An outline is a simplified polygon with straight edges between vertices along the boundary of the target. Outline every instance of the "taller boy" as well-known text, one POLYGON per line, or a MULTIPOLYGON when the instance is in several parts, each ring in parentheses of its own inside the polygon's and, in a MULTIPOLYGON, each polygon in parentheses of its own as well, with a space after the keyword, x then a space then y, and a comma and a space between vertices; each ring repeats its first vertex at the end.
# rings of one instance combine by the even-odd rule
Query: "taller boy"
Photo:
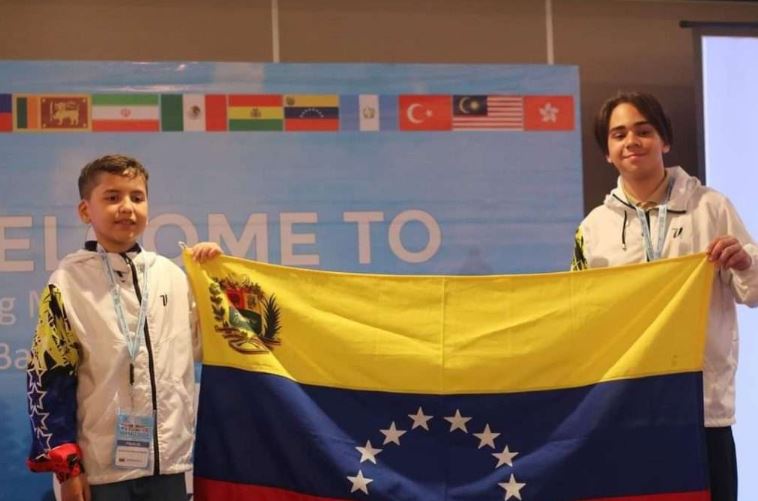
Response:
POLYGON ((731 426, 735 421, 735 374, 737 365, 738 339, 735 302, 758 306, 758 250, 729 200, 721 194, 704 186, 679 167, 664 168, 663 155, 669 151, 673 137, 671 125, 659 102, 651 95, 639 93, 621 93, 604 103, 595 120, 595 137, 606 158, 619 172, 618 186, 606 197, 604 204, 594 209, 577 229, 572 269, 615 266, 703 252, 720 268, 713 286, 704 364, 704 403, 707 449, 709 460, 712 500, 729 501, 737 499, 737 469, 731 426))
MULTIPOLYGON (((97 240, 85 243, 85 248, 63 258, 40 297, 40 314, 27 373, 28 401, 33 437, 28 466, 34 471, 53 471, 61 482, 63 500, 86 500, 91 499, 186 501, 183 472, 190 470, 194 428, 193 397, 194 393, 193 336, 190 293, 184 273, 168 259, 142 249, 137 241, 146 227, 148 212, 147 171, 136 159, 112 154, 93 161, 83 168, 78 181, 81 200, 77 210, 82 221, 92 226, 97 240)), ((203 260, 221 252, 215 244, 200 244, 192 250, 198 260, 203 260)))

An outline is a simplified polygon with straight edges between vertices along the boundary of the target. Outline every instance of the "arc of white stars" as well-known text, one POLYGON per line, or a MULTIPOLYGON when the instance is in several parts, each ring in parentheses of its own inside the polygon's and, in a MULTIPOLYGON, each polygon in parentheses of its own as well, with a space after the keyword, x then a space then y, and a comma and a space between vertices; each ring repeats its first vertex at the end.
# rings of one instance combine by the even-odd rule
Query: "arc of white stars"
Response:
POLYGON ((374 480, 363 476, 362 472, 360 468, 356 476, 347 476, 347 479, 352 483, 351 492, 352 493, 359 490, 368 495, 368 484, 374 480))
POLYGON ((380 432, 386 436, 383 442, 383 446, 389 443, 394 443, 400 446, 400 437, 408 431, 397 429, 394 421, 393 421, 388 429, 381 429, 380 432))
POLYGON ((513 458, 520 453, 513 451, 509 451, 508 445, 506 445, 503 451, 499 453, 492 453, 493 456, 499 460, 495 468, 499 468, 501 466, 506 464, 512 467, 513 465, 513 458))
POLYGON ((463 432, 468 433, 466 423, 472 419, 471 417, 463 417, 457 408, 454 416, 444 417, 445 420, 451 423, 450 432, 452 432, 458 429, 462 430, 463 432))
POLYGON ((434 416, 424 414, 422 407, 419 407, 416 414, 410 414, 407 416, 413 420, 412 430, 420 427, 428 431, 429 431, 428 423, 434 416))
POLYGON ((501 434, 492 432, 488 424, 487 423, 484 429, 481 433, 473 433, 480 441, 478 448, 479 449, 485 446, 485 445, 494 449, 495 445, 494 440, 501 434))
POLYGON ((513 497, 519 500, 522 500, 520 493, 521 489, 527 484, 518 482, 517 481, 512 473, 508 482, 498 483, 499 486, 505 490, 505 495, 504 500, 506 501, 513 497))
POLYGON ((365 447, 355 447, 361 454, 361 458, 359 462, 362 463, 367 460, 377 464, 376 457, 383 449, 378 448, 374 448, 369 440, 367 440, 365 447))

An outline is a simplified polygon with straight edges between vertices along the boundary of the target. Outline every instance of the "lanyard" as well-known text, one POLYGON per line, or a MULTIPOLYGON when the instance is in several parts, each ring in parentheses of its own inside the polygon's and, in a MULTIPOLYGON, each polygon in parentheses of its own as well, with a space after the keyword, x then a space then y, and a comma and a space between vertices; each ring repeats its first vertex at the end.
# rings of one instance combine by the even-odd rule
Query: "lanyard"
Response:
POLYGON ((130 358, 129 377, 130 386, 134 385, 134 367, 137 355, 144 336, 144 328, 146 317, 146 313, 148 302, 148 272, 146 263, 142 263, 142 296, 136 329, 134 333, 129 332, 128 326, 126 320, 119 288, 114 277, 114 273, 110 261, 106 252, 99 248, 98 251, 109 283, 110 291, 120 331, 126 342, 130 358))
POLYGON ((667 211, 667 204, 669 200, 673 185, 673 180, 669 180, 665 199, 663 203, 657 206, 658 210, 658 226, 657 245, 653 248, 651 230, 644 210, 635 205, 636 212, 643 232, 643 239, 646 257, 646 261, 648 262, 660 259, 663 248, 666 233, 667 211))

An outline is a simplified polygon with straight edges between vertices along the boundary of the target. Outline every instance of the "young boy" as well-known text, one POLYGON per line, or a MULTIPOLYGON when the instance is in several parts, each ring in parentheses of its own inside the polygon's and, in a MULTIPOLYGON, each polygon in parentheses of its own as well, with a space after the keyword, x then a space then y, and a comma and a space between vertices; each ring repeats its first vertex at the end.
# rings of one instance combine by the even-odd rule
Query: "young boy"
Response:
MULTIPOLYGON (((97 241, 87 241, 84 248, 63 258, 40 297, 39 319, 27 373, 28 405, 33 435, 28 466, 32 471, 53 471, 60 481, 62 500, 139 500, 186 501, 184 472, 190 469, 194 429, 193 404, 194 393, 193 338, 190 291, 183 271, 169 260, 141 248, 137 241, 146 227, 148 214, 148 173, 136 159, 113 154, 92 161, 82 169, 79 179, 80 202, 77 209, 82 222, 91 224, 97 241)), ((202 262, 222 252, 215 243, 201 243, 192 248, 194 258, 202 262)))
POLYGON ((606 158, 619 172, 618 186, 605 198, 604 204, 594 209, 577 229, 572 270, 637 263, 702 252, 719 268, 713 287, 704 364, 704 409, 712 495, 714 501, 737 500, 737 466, 731 426, 734 422, 734 379, 737 365, 738 339, 735 302, 756 306, 758 302, 758 248, 746 230, 733 206, 725 196, 706 187, 679 167, 664 168, 663 155, 669 151, 672 143, 672 127, 659 102, 651 95, 639 93, 620 93, 603 104, 595 120, 595 137, 606 158))

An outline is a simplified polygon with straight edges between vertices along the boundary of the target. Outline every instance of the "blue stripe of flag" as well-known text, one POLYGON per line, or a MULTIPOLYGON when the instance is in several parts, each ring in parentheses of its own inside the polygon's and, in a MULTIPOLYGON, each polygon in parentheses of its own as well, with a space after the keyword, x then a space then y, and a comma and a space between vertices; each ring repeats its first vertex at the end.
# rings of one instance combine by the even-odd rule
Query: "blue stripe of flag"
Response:
POLYGON ((360 470, 374 481, 369 485, 370 499, 380 501, 407 499, 452 499, 502 500, 504 492, 498 485, 512 476, 526 484, 523 500, 584 499, 705 490, 707 482, 702 411, 702 377, 700 373, 679 374, 609 382, 579 388, 498 395, 426 395, 348 390, 302 385, 282 377, 206 365, 203 370, 195 456, 195 475, 233 483, 268 486, 337 499, 350 499, 351 477, 360 470), (368 443, 383 450, 374 462, 362 461, 358 448, 368 443), (446 419, 458 411, 469 418, 466 431, 454 430, 446 419), (412 416, 420 406, 429 417, 428 430, 412 427, 412 416), (393 424, 404 433, 397 443, 385 443, 383 432, 393 424), (499 435, 493 439, 496 448, 485 446, 475 433, 484 433, 485 425, 499 435), (506 445, 513 452, 512 465, 499 465, 495 453, 504 453, 506 445))
POLYGON ((0 94, 0 113, 10 113, 12 110, 12 94, 0 94))
POLYGON ((359 95, 342 95, 340 98, 340 130, 355 131, 359 130, 359 95))
POLYGON ((398 130, 398 95, 379 95, 379 108, 380 130, 398 130))

